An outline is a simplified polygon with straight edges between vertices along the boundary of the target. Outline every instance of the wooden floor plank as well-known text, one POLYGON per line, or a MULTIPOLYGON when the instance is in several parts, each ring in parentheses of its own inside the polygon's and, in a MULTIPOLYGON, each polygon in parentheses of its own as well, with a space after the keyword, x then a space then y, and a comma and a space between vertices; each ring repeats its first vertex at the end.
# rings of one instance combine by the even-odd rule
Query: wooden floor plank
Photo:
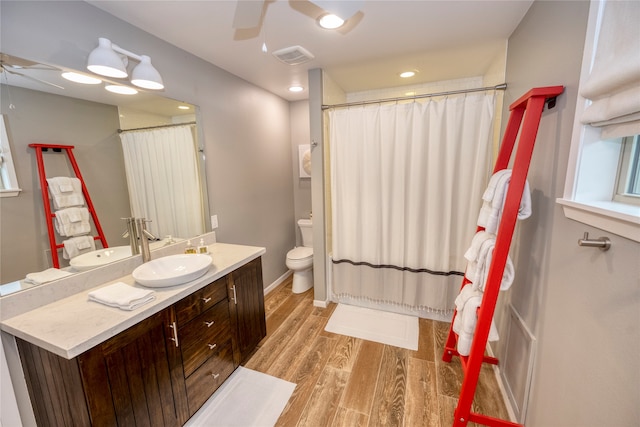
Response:
POLYGON ((439 408, 437 391, 436 370, 436 366, 435 362, 430 362, 416 358, 410 357, 407 372, 407 391, 405 401, 405 426, 440 427, 439 408))
POLYGON ((337 343, 335 351, 328 361, 329 366, 349 372, 351 372, 355 363, 361 345, 363 340, 353 337, 339 335, 337 338, 337 343))
POLYGON ((326 366, 316 384, 313 392, 300 418, 298 426, 303 427, 328 427, 335 425, 334 420, 338 407, 348 376, 348 372, 326 366))
POLYGON ((434 321, 429 319, 419 318, 419 331, 418 350, 410 352, 410 357, 412 357, 431 362, 435 361, 434 329, 433 325, 434 321))
POLYGON ((391 346, 385 345, 374 399, 369 422, 369 426, 403 426, 404 422, 404 408, 407 380, 408 350, 391 346))
POLYGON ((300 366, 291 381, 297 385, 294 391, 278 421, 276 426, 296 426, 314 390, 315 385, 323 370, 329 357, 332 353, 336 343, 334 339, 318 336, 314 345, 309 352, 307 357, 300 366))
POLYGON ((337 427, 337 426, 348 427, 366 427, 368 424, 368 415, 364 414, 351 410, 339 406, 333 425, 337 427))
POLYGON ((373 405, 373 400, 381 364, 384 345, 379 343, 362 340, 358 353, 347 384, 341 406, 347 409, 366 414, 369 414, 373 405))
POLYGON ((265 373, 285 380, 290 381, 300 365, 306 357, 310 349, 314 344, 319 332, 323 329, 326 323, 326 319, 315 316, 309 316, 297 331, 278 357, 265 373))

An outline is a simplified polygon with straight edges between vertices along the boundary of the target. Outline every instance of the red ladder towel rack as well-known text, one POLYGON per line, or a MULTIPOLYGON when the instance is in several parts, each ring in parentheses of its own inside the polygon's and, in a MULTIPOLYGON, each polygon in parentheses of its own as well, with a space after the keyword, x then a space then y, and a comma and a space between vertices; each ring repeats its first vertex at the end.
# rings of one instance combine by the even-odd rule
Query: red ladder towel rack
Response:
MULTIPOLYGON (((556 98, 565 90, 563 86, 534 88, 510 105, 510 115, 493 173, 507 168, 519 133, 520 136, 513 165, 511 178, 504 204, 502 216, 496 236, 496 242, 481 304, 477 312, 478 318, 469 356, 462 356, 456 351, 457 337, 451 325, 442 358, 446 362, 450 362, 453 356, 459 356, 464 374, 457 406, 454 413, 453 427, 465 427, 469 421, 489 426, 504 427, 523 427, 520 424, 472 412, 471 408, 482 363, 498 364, 498 359, 484 355, 504 270, 506 263, 535 142, 540 120, 545 104, 549 101, 549 107, 554 107, 556 98)), ((462 287, 471 282, 465 277, 462 282, 462 287)), ((484 227, 478 227, 477 231, 481 231, 484 227)))
POLYGON ((72 151, 75 146, 54 144, 45 144, 33 143, 28 145, 36 150, 36 157, 40 184, 51 251, 52 262, 55 269, 60 267, 58 254, 58 250, 65 246, 61 243, 57 245, 53 224, 55 216, 52 212, 48 194, 48 184, 46 178, 43 155, 43 152, 47 152, 50 149, 55 152, 65 151, 76 177, 80 180, 82 187, 82 192, 98 235, 94 236, 94 240, 99 240, 105 249, 108 245, 89 194, 84 180, 72 151))

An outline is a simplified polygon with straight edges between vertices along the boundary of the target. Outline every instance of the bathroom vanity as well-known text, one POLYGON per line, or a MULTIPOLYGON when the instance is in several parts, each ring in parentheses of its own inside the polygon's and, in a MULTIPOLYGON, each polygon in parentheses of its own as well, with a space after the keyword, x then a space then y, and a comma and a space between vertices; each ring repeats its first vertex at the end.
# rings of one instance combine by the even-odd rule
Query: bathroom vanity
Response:
MULTIPOLYGON (((183 285, 156 289, 156 300, 130 312, 88 301, 87 296, 90 289, 3 321, 2 329, 15 337, 36 421, 39 426, 181 426, 202 406, 213 393, 252 352, 266 334, 261 258, 264 248, 215 243, 209 246, 214 262, 205 276, 183 285)), ((129 275, 116 280, 134 285, 134 279, 129 275)))

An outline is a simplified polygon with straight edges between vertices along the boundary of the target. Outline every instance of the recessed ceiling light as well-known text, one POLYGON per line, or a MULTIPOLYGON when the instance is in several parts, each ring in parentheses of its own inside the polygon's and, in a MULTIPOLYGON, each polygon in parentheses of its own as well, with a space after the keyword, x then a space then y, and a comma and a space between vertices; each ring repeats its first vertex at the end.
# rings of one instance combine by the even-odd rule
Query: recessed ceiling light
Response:
POLYGON ((409 78, 415 76, 416 72, 414 71, 407 71, 400 73, 400 77, 403 78, 409 78))
POLYGON ((138 91, 137 90, 127 86, 115 85, 109 85, 105 86, 106 91, 107 90, 114 93, 126 95, 133 95, 138 93, 138 91))
POLYGON ((70 81, 83 84, 99 84, 103 81, 97 78, 82 74, 73 72, 62 72, 62 77, 70 81))
POLYGON ((300 92, 304 90, 302 86, 296 85, 289 87, 289 91, 294 92, 300 92))
POLYGON ((184 110, 188 110, 191 108, 188 106, 184 105, 180 105, 179 104, 178 109, 184 110))
POLYGON ((325 29, 336 29, 340 27, 344 24, 344 20, 338 16, 333 14, 327 14, 322 16, 321 16, 318 22, 321 27, 325 29))

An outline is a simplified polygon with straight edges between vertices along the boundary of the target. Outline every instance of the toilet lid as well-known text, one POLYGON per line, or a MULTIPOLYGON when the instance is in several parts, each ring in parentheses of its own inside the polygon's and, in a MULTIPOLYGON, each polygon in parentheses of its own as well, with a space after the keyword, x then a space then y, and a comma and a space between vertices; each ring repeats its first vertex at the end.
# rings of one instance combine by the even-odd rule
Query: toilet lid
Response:
POLYGON ((307 258, 313 255, 313 248, 307 247, 296 247, 288 252, 287 256, 289 259, 296 260, 307 258))

